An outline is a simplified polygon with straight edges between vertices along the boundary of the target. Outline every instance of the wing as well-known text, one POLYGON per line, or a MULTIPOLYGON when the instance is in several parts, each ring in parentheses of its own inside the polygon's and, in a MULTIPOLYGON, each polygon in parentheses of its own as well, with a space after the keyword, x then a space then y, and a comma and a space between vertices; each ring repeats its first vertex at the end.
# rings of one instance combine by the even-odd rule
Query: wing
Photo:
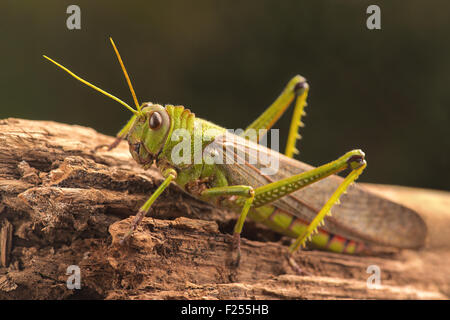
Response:
MULTIPOLYGON (((427 230, 424 221, 415 211, 370 192, 360 185, 354 184, 341 198, 341 204, 335 206, 332 210, 333 215, 326 217, 323 229, 350 239, 364 241, 401 248, 417 248, 424 245, 427 230)), ((222 167, 227 176, 230 185, 250 185, 255 188, 276 181, 310 170, 314 167, 285 156, 261 145, 252 142, 236 135, 227 133, 219 136, 208 147, 214 152, 224 154, 222 167)), ((315 183, 273 202, 274 206, 306 221, 311 221, 344 178, 334 175, 315 183)))

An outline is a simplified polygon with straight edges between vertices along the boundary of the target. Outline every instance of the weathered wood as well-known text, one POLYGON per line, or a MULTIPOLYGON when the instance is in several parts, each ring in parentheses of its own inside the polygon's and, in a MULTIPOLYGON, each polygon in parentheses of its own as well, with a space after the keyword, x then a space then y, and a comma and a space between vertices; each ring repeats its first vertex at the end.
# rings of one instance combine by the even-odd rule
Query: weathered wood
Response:
POLYGON ((35 299, 93 298, 110 299, 161 299, 182 298, 229 299, 233 298, 254 299, 338 299, 342 298, 395 299, 417 299, 426 298, 447 299, 450 295, 450 275, 448 267, 450 261, 449 232, 442 234, 450 225, 448 214, 449 193, 409 189, 405 191, 392 186, 371 186, 406 204, 413 204, 420 213, 427 214, 429 206, 416 204, 413 199, 425 194, 433 195, 432 214, 425 216, 430 234, 426 248, 419 251, 388 250, 369 256, 354 256, 315 251, 302 251, 295 257, 301 267, 311 275, 297 276, 283 258, 288 240, 258 224, 246 223, 243 236, 241 266, 237 269, 231 266, 230 232, 237 218, 236 214, 215 208, 192 198, 173 185, 158 199, 149 215, 138 228, 128 246, 119 246, 118 239, 128 228, 131 217, 162 180, 156 169, 144 171, 131 160, 126 143, 121 143, 118 148, 110 152, 93 150, 97 145, 111 143, 114 139, 98 133, 92 129, 49 122, 7 119, 0 122, 0 220, 9 222, 13 228, 12 250, 0 252, 5 267, 0 267, 0 299, 30 298, 35 299), (82 290, 69 290, 66 286, 68 265, 78 265, 81 269, 82 290), (367 289, 368 265, 378 265, 381 270, 381 289, 367 289))
POLYGON ((9 259, 12 247, 12 243, 13 227, 11 223, 6 219, 0 224, 0 266, 5 267, 9 266, 9 259))

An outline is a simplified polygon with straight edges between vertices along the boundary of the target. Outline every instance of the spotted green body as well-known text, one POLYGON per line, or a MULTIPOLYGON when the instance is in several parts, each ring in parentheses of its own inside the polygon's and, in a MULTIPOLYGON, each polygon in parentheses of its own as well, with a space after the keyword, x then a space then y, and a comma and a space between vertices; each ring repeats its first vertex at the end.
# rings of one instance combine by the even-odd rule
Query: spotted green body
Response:
MULTIPOLYGON (((314 247, 339 252, 352 253, 363 248, 363 243, 374 243, 399 247, 418 247, 422 244, 424 233, 420 228, 422 221, 414 211, 373 194, 356 185, 344 196, 344 204, 334 207, 332 216, 326 218, 323 228, 318 228, 318 232, 311 237, 311 243, 314 247), (406 228, 402 229, 393 227, 391 215, 403 223, 406 228), (411 235, 411 230, 419 230, 419 237, 411 235)), ((312 172, 313 167, 237 136, 231 137, 236 148, 253 148, 272 156, 280 157, 280 171, 271 177, 260 174, 261 165, 237 164, 218 164, 210 165, 203 163, 195 165, 175 165, 171 158, 173 149, 180 141, 167 139, 160 153, 155 157, 150 155, 146 150, 155 150, 155 139, 145 139, 148 133, 133 129, 139 125, 135 124, 128 133, 131 153, 136 161, 145 165, 155 160, 156 165, 163 171, 170 168, 178 172, 174 181, 187 192, 198 198, 218 206, 234 210, 239 213, 242 208, 245 198, 233 195, 227 196, 222 193, 217 196, 202 196, 201 191, 205 189, 241 185, 248 185, 255 189, 290 177, 296 174, 312 172), (141 149, 139 154, 135 153, 135 145, 147 141, 148 145, 141 149)), ((330 176, 336 169, 331 162, 327 170, 322 170, 305 180, 292 179, 295 184, 291 189, 301 189, 277 198, 264 197, 256 195, 248 214, 251 219, 264 224, 270 228, 291 237, 296 238, 304 233, 310 221, 315 217, 328 198, 344 179, 334 175, 330 176), (308 188, 302 188, 301 183, 308 188)), ((219 148, 229 141, 223 135, 226 129, 199 118, 182 106, 163 106, 149 104, 142 109, 144 113, 150 114, 156 110, 166 113, 171 120, 168 136, 177 129, 187 129, 191 136, 191 141, 195 140, 197 135, 202 135, 202 151, 213 143, 219 148), (215 129, 217 134, 213 136, 203 136, 210 129, 215 129), (200 132, 195 128, 201 128, 200 132)), ((269 188, 270 193, 276 193, 277 188, 269 188)), ((359 154, 358 150, 353 153, 359 154)))
MULTIPOLYGON (((313 246, 337 252, 353 253, 361 249, 366 242, 402 248, 418 248, 424 244, 426 228, 422 219, 412 210, 373 194, 359 186, 348 187, 356 180, 366 167, 365 154, 360 150, 352 150, 337 159, 316 168, 294 159, 293 155, 299 153, 294 144, 299 137, 298 128, 303 125, 301 118, 304 114, 309 87, 304 77, 296 76, 291 79, 279 97, 240 135, 229 134, 226 129, 196 116, 189 110, 181 106, 138 103, 122 61, 114 44, 111 40, 125 74, 135 101, 135 110, 122 101, 84 80, 56 62, 45 57, 85 84, 107 95, 125 106, 134 114, 118 135, 118 139, 126 139, 133 159, 145 168, 155 165, 161 170, 165 180, 140 209, 125 240, 129 237, 160 194, 173 182, 195 197, 219 207, 228 208, 239 214, 234 230, 235 244, 240 258, 240 234, 247 216, 276 231, 296 239, 289 249, 288 260, 294 268, 298 267, 291 255, 309 239, 313 246), (270 129, 293 102, 294 113, 284 155, 259 144, 265 130, 270 129), (260 159, 276 160, 279 165, 276 171, 267 174, 267 162, 260 159), (256 131, 256 141, 250 141, 246 137, 256 131), (265 156, 252 162, 251 157, 255 153, 265 156), (215 157, 212 162, 203 157, 206 152, 215 157), (336 175, 343 170, 350 171, 344 178, 336 175)), ((117 140, 109 149, 119 144, 117 140)))
MULTIPOLYGON (((245 183, 246 179, 238 178, 239 174, 231 174, 227 166, 214 165, 210 166, 204 164, 180 166, 170 165, 172 151, 179 141, 167 141, 161 153, 156 161, 163 168, 171 167, 177 171, 177 177, 174 181, 187 192, 205 201, 230 209, 235 209, 239 214, 242 204, 233 198, 218 203, 216 198, 203 198, 191 188, 193 183, 198 189, 201 183, 206 187, 223 187, 245 183), (198 181, 207 181, 199 183, 198 181)), ((269 204, 259 207, 255 206, 249 210, 249 217, 253 220, 264 224, 270 228, 287 236, 295 238, 303 234, 308 225, 307 221, 297 217, 293 214, 269 204)), ((208 129, 215 128, 218 134, 225 133, 226 129, 202 119, 196 118, 194 114, 182 106, 167 105, 165 109, 172 120, 169 135, 176 129, 187 129, 191 136, 191 141, 195 141, 195 135, 199 133, 203 136, 208 129), (194 131, 194 127, 202 128, 201 132, 194 131)), ((336 252, 352 253, 363 248, 362 244, 328 232, 323 229, 319 229, 317 234, 313 235, 311 241, 312 246, 336 252)), ((144 164, 148 161, 144 160, 147 155, 145 147, 139 155, 135 154, 135 160, 144 164)), ((212 142, 217 136, 199 138, 203 142, 202 150, 212 142)), ((134 145, 135 141, 146 141, 139 138, 133 140, 130 135, 131 142, 130 146, 134 145)), ((257 187, 264 184, 255 182, 251 187, 257 187)), ((146 134, 135 131, 139 134, 146 134)))

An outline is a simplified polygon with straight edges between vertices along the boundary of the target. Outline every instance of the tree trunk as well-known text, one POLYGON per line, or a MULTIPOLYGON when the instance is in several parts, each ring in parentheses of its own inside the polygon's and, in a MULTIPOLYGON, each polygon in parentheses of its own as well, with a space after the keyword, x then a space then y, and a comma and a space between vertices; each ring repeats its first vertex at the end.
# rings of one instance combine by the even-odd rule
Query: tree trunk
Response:
POLYGON ((143 170, 132 160, 125 141, 112 151, 92 151, 98 145, 111 143, 114 139, 88 128, 50 122, 7 119, 0 121, 0 299, 61 299, 74 298, 97 299, 340 299, 419 299, 426 298, 447 299, 450 295, 450 230, 450 193, 388 186, 369 186, 374 190, 416 209, 427 222, 429 233, 426 247, 419 251, 388 249, 368 256, 348 255, 306 250, 299 252, 294 258, 307 275, 296 275, 285 260, 288 240, 258 224, 247 222, 244 228, 241 265, 237 268, 232 266, 231 232, 238 214, 215 208, 192 198, 173 184, 157 201, 128 244, 121 246, 117 241, 128 229, 132 217, 162 179, 157 169, 143 170), (381 287, 369 289, 367 267, 377 265, 381 272, 381 287), (68 289, 66 280, 74 280, 66 270, 73 265, 80 267, 81 289, 68 289))

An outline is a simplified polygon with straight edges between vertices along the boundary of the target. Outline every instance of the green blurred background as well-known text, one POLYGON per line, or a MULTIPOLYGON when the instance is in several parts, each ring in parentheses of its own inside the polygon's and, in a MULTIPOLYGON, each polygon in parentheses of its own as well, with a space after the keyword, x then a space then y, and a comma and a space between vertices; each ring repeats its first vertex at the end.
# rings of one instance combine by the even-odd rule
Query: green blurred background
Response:
MULTIPOLYGON (((369 165, 360 181, 444 189, 449 190, 450 81, 450 1, 436 1, 349 1, 194 1, 46 1, 2 0, 0 4, 1 67, 0 86, 1 101, 0 118, 14 117, 51 120, 88 126, 110 135, 115 135, 131 114, 118 104, 79 83, 43 59, 41 54, 47 54, 95 84, 131 103, 129 91, 107 38, 112 35, 117 44, 133 81, 139 100, 186 105, 201 117, 230 128, 243 128, 259 115, 277 96, 290 78, 297 73, 307 77, 311 87, 305 127, 301 131, 303 138, 299 143, 300 159, 315 166, 336 158, 352 148, 362 148, 366 153, 369 165), (372 31, 366 28, 366 7, 374 3, 381 7, 382 30, 372 31), (66 7, 75 3, 81 7, 81 30, 68 30, 66 26, 66 7)), ((290 119, 289 114, 276 125, 281 129, 280 136, 286 138, 290 119)))

